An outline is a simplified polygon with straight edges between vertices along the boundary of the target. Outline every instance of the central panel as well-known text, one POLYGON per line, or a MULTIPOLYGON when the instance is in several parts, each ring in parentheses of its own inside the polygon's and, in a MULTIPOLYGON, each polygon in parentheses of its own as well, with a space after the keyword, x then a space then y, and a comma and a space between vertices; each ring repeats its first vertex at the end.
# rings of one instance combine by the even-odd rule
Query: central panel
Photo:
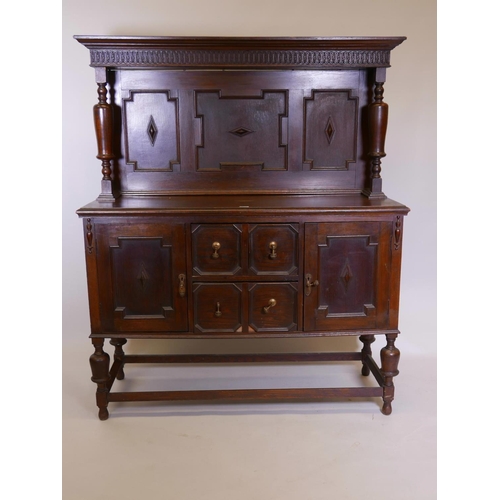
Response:
POLYGON ((199 121, 200 131, 196 147, 196 166, 198 171, 219 171, 223 169, 242 170, 252 169, 265 170, 287 170, 287 122, 288 112, 287 91, 260 91, 260 95, 250 96, 224 96, 221 90, 214 91, 195 91, 195 107, 196 117, 199 121))

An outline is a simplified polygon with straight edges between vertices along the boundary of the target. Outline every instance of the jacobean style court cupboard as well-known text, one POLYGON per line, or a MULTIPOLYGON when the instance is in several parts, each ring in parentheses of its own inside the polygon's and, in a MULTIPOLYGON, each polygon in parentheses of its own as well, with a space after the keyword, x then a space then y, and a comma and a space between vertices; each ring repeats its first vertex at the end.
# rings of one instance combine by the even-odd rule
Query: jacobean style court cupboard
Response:
POLYGON ((108 418, 107 403, 121 401, 193 400, 317 399, 382 396, 382 413, 390 414, 400 353, 396 346, 403 219, 410 209, 382 194, 381 169, 389 108, 382 98, 390 53, 405 37, 319 38, 203 38, 75 36, 90 51, 91 66, 95 68, 98 96, 94 111, 98 156, 102 163, 102 189, 98 199, 77 211, 83 222, 91 322, 91 339, 95 349, 90 361, 100 419, 108 418), (372 373, 380 387, 133 392, 111 392, 114 382, 123 378, 125 363, 292 362, 359 360, 365 377, 372 373), (363 345, 361 352, 336 352, 218 355, 125 355, 123 348, 128 339, 282 338, 285 352, 287 338, 358 335, 363 345), (386 336, 387 344, 380 352, 381 367, 373 359, 370 345, 378 333, 386 336), (114 348, 114 364, 103 348, 107 337, 114 348))

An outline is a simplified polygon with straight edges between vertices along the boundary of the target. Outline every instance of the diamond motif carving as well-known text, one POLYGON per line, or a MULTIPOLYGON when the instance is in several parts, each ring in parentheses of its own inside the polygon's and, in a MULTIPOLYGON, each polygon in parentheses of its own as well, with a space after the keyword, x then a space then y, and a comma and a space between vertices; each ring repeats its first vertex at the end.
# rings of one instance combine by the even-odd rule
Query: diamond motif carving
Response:
POLYGON ((335 129, 333 125, 332 119, 333 118, 329 117, 325 128, 325 133, 329 144, 331 144, 333 138, 335 134, 335 129))
POLYGON ((340 276, 341 280, 343 285, 344 285, 345 291, 347 293, 350 282, 352 280, 353 276, 349 263, 349 262, 347 258, 340 276))
POLYGON ((140 272, 137 278, 140 283, 142 288, 144 289, 146 282, 149 280, 149 276, 145 269, 144 265, 145 264, 141 262, 141 267, 140 272))
POLYGON ((151 144, 153 147, 158 134, 158 130, 156 124, 152 115, 151 115, 147 128, 147 133, 149 138, 151 142, 151 144))
POLYGON ((238 137, 241 137, 245 136, 254 132, 253 130, 248 129, 244 127, 239 127, 235 129, 234 129, 228 132, 238 137))

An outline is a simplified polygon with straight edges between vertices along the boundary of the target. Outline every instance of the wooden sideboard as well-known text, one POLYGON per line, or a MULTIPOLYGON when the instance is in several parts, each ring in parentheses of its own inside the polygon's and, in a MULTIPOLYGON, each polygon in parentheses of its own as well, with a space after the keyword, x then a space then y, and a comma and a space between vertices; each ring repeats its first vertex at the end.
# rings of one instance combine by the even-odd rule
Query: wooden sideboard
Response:
POLYGON ((76 211, 83 221, 93 352, 90 358, 92 379, 97 385, 97 404, 101 421, 108 418, 108 402, 176 400, 321 400, 339 397, 383 397, 382 413, 390 414, 400 353, 394 342, 397 338, 403 219, 410 209, 386 197, 382 190, 381 168, 389 110, 382 93, 391 52, 405 37, 258 38, 75 36, 89 50, 97 84, 97 101, 94 110, 98 157, 102 164, 101 192, 96 200, 76 211), (115 381, 123 379, 125 363, 215 363, 343 361, 360 361, 362 375, 374 375, 378 387, 112 392, 115 381), (128 339, 232 339, 282 337, 283 353, 256 354, 126 355, 123 347, 128 339), (358 335, 363 346, 360 352, 287 352, 286 338, 358 335), (380 367, 374 359, 370 347, 376 335, 386 335, 387 344, 380 351, 380 367), (103 347, 107 338, 114 349, 113 364, 103 347))

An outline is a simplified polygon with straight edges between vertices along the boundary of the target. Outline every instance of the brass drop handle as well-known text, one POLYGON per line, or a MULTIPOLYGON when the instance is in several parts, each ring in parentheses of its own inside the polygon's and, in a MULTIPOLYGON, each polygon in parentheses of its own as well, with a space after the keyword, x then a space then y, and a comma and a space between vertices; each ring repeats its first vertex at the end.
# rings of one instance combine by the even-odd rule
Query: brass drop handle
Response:
POLYGON ((307 296, 309 296, 311 292, 312 287, 318 286, 319 285, 319 281, 318 280, 312 281, 312 277, 310 274, 306 274, 305 294, 307 296))
POLYGON ((220 302, 217 302, 216 305, 216 309, 215 313, 214 313, 216 317, 221 317, 222 315, 222 313, 220 309, 220 302))
POLYGON ((277 304, 276 300, 273 298, 271 298, 268 303, 268 306, 267 306, 263 308, 263 312, 266 314, 269 312, 270 308, 275 307, 277 304))
POLYGON ((184 274, 180 274, 178 277, 179 281, 179 293, 180 297, 184 297, 186 293, 186 287, 185 283, 186 277, 184 274))
POLYGON ((277 243, 273 241, 269 244, 269 248, 271 249, 271 253, 269 254, 269 258, 272 259, 276 259, 277 255, 276 251, 277 247, 277 243))
POLYGON ((214 242, 212 245, 212 247, 214 251, 212 255, 213 260, 214 259, 218 259, 220 256, 218 252, 218 251, 221 247, 221 244, 218 242, 214 242))

